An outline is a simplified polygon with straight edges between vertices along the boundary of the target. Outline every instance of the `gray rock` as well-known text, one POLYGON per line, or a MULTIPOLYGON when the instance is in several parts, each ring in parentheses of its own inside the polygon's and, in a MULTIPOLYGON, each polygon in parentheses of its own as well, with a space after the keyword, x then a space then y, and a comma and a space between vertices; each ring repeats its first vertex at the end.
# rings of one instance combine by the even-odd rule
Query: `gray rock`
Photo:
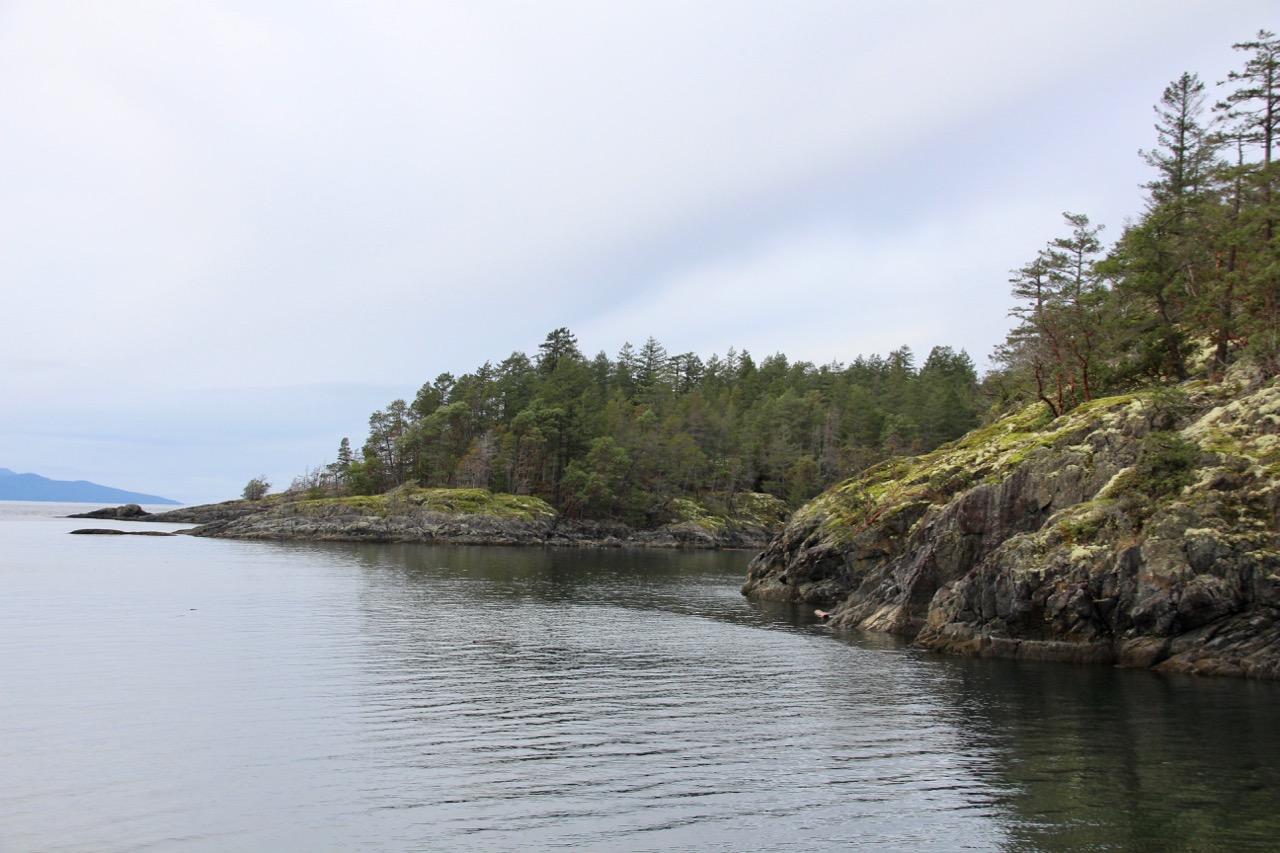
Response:
POLYGON ((743 591, 747 596, 809 603, 832 611, 832 624, 904 634, 921 647, 960 654, 1097 662, 1189 672, 1273 678, 1280 672, 1280 486, 1273 472, 1280 463, 1280 389, 1268 386, 1235 396, 1220 387, 1191 386, 1182 420, 1151 416, 1151 405, 1143 394, 1094 402, 1047 424, 1031 409, 915 460, 900 460, 836 487, 796 513, 789 525, 751 564, 743 591), (1199 454, 1189 487, 1168 486, 1147 436, 1162 426, 1199 454))

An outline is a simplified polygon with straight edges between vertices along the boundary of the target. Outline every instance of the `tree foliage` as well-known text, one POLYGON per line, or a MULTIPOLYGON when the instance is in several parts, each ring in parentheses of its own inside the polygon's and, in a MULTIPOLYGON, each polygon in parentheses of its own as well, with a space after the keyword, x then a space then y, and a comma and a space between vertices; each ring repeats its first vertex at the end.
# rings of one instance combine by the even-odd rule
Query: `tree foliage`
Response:
POLYGON ((255 501, 263 499, 270 491, 272 485, 263 474, 251 479, 246 485, 241 493, 244 500, 255 501))
POLYGON ((689 352, 672 355, 652 336, 639 349, 626 343, 612 360, 604 352, 586 359, 568 328, 552 330, 533 358, 516 351, 495 368, 489 363, 462 377, 444 373, 422 387, 411 405, 399 399, 371 415, 360 459, 351 459, 349 443, 340 447, 338 461, 324 467, 331 490, 377 493, 405 484, 478 488, 541 496, 572 517, 618 518, 642 525, 666 521, 678 497, 731 497, 742 491, 766 491, 796 505, 828 486, 893 453, 922 451, 960 436, 977 423, 980 409, 976 369, 967 353, 936 347, 919 370, 909 350, 818 367, 774 354, 757 363, 749 353, 734 351, 705 358, 689 352))
POLYGON ((1196 374, 1220 379, 1233 361, 1251 358, 1266 374, 1280 373, 1280 254, 1276 231, 1277 130, 1280 125, 1280 39, 1264 30, 1253 40, 1233 46, 1245 54, 1244 66, 1218 85, 1226 91, 1206 116, 1204 82, 1187 72, 1168 85, 1155 109, 1155 147, 1139 153, 1154 170, 1145 208, 1106 252, 1085 216, 1066 214, 1070 234, 1053 239, 1012 277, 1016 324, 994 358, 1001 368, 985 380, 1007 399, 1039 398, 1056 416, 1098 394, 1156 381, 1182 381, 1196 374))

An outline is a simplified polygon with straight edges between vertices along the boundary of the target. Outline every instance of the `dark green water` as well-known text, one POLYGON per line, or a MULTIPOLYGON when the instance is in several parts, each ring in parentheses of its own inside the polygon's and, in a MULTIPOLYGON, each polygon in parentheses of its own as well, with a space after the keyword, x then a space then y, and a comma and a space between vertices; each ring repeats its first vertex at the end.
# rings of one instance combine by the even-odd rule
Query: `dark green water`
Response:
POLYGON ((66 505, 0 504, 0 851, 214 850, 805 850, 1228 851, 1280 849, 1280 686, 1167 677, 1108 669, 949 659, 920 654, 883 638, 836 635, 801 608, 753 606, 737 593, 749 554, 270 544, 171 538, 67 536, 66 505))

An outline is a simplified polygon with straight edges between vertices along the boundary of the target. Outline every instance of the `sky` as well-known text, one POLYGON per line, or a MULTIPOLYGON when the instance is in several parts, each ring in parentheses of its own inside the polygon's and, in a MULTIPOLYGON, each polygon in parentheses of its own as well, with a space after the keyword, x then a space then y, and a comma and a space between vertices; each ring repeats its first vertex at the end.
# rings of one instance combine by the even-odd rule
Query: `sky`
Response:
POLYGON ((1231 45, 1280 26, 1274 0, 1037 0, 883 0, 615 0, 600 2, 163 0, 0 0, 0 466, 57 479, 82 479, 195 503, 236 498, 249 478, 263 474, 278 487, 335 457, 341 437, 361 445, 370 413, 447 371, 458 375, 537 347, 554 328, 569 327, 588 357, 655 338, 671 352, 775 354, 824 365, 909 346, 920 363, 939 344, 967 351, 981 368, 1009 328, 1009 274, 1064 230, 1062 212, 1086 213, 1112 240, 1141 208, 1150 171, 1137 152, 1155 145, 1152 108, 1169 82, 1189 70, 1213 85, 1244 62, 1231 45))

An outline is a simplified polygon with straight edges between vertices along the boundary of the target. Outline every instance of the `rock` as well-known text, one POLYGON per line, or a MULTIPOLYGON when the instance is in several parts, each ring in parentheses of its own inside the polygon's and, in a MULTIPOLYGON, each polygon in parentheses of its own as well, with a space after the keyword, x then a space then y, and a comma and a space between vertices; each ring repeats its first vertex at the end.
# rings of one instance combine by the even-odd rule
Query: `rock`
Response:
POLYGON ((68 518, 114 519, 121 519, 132 520, 145 518, 151 515, 137 504, 127 504, 121 506, 96 510, 85 513, 68 515, 68 518))
POLYGON ((78 535, 125 535, 148 536, 172 536, 177 534, 165 531, 130 531, 115 529, 91 528, 87 528, 70 531, 71 534, 78 535))
POLYGON ((346 541, 573 547, 761 548, 782 527, 780 514, 771 525, 760 506, 768 496, 754 496, 751 518, 739 523, 703 512, 698 519, 681 521, 651 529, 638 529, 616 522, 564 519, 542 500, 525 496, 494 495, 482 490, 415 489, 407 487, 387 495, 343 498, 302 499, 287 494, 272 496, 258 502, 238 501, 188 508, 152 515, 145 520, 198 524, 191 534, 205 537, 274 540, 346 541))
POLYGON ((1144 394, 1095 401, 1052 421, 1034 407, 915 460, 895 460, 828 491, 803 508, 752 563, 742 591, 748 596, 812 604, 831 611, 833 624, 904 634, 923 648, 960 654, 1097 662, 1175 671, 1268 678, 1280 677, 1280 442, 1276 438, 1280 390, 1271 385, 1243 393, 1201 383, 1184 386, 1189 403, 1179 418, 1151 416, 1154 403, 1144 394))

